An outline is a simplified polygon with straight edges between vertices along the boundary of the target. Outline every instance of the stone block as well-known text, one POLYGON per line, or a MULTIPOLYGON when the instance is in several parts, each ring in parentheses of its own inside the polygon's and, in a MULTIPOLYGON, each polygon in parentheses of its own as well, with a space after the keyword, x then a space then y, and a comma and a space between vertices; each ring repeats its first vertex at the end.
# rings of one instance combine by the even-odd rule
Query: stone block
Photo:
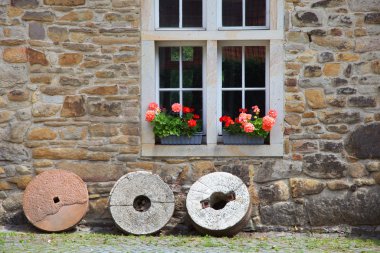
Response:
POLYGON ((284 160, 284 161, 280 160, 274 161, 269 160, 263 162, 262 165, 258 165, 254 167, 254 182, 261 183, 284 179, 300 175, 302 172, 302 167, 300 162, 288 161, 284 160))
POLYGON ((367 13, 364 18, 364 23, 369 24, 380 24, 380 13, 367 13))
POLYGON ((292 24, 299 27, 318 27, 322 26, 322 19, 321 14, 315 11, 297 11, 292 17, 292 24))
POLYGON ((86 10, 88 11, 74 11, 70 12, 59 19, 60 21, 64 21, 77 22, 89 21, 93 19, 94 15, 92 11, 86 10))
POLYGON ((356 41, 355 52, 360 53, 370 52, 375 51, 379 51, 380 49, 380 43, 377 42, 380 40, 380 36, 371 36, 373 37, 357 38, 356 41))
POLYGON ((302 197, 306 195, 310 195, 317 194, 321 192, 322 192, 325 187, 324 183, 317 180, 312 179, 298 178, 290 178, 289 181, 293 198, 297 198, 302 197))
POLYGON ((272 205, 260 206, 260 216, 262 224, 270 225, 291 226, 301 226, 306 224, 306 215, 305 210, 303 205, 292 202, 279 202, 272 205))
POLYGON ((87 0, 44 0, 44 4, 47 5, 64 6, 74 6, 85 5, 86 1, 87 0))
POLYGON ((64 53, 59 56, 59 64, 62 66, 71 66, 78 65, 83 59, 83 54, 77 53, 64 53))
POLYGON ((308 176, 316 178, 327 179, 342 178, 345 174, 347 167, 344 163, 339 160, 335 155, 327 154, 329 155, 321 154, 317 154, 313 155, 304 155, 303 172, 308 176))
POLYGON ((319 63, 331 62, 334 61, 334 54, 330 52, 321 52, 323 53, 319 53, 317 59, 319 63))
POLYGON ((314 141, 300 140, 295 140, 297 141, 292 141, 292 150, 293 152, 306 153, 313 153, 317 151, 318 151, 318 143, 314 141))
POLYGON ((85 103, 85 97, 83 96, 66 96, 64 102, 61 112, 61 117, 80 117, 85 115, 86 114, 85 103))
POLYGON ((17 47, 15 48, 5 48, 3 52, 3 60, 9 63, 24 63, 28 62, 27 49, 24 47, 17 47))
POLYGON ((47 33, 48 37, 54 42, 56 43, 60 42, 64 42, 69 40, 69 34, 67 28, 63 27, 49 27, 47 33))
POLYGON ((52 148, 38 147, 40 148, 35 148, 32 150, 32 154, 33 158, 38 159, 47 159, 58 160, 62 159, 73 160, 84 160, 87 158, 87 154, 88 154, 87 150, 80 148, 52 148))
POLYGON ((49 128, 43 127, 39 127, 41 128, 35 128, 30 131, 28 135, 28 139, 31 140, 52 140, 56 139, 57 135, 57 133, 49 128))
POLYGON ((340 153, 343 149, 343 144, 339 142, 325 141, 321 141, 320 144, 321 151, 331 152, 336 153, 340 153))
POLYGON ((92 138, 93 137, 109 137, 118 135, 118 131, 116 126, 107 124, 103 124, 99 123, 100 124, 91 124, 89 127, 89 132, 92 138))
POLYGON ((369 174, 364 165, 358 162, 359 163, 353 163, 348 165, 348 175, 352 177, 353 178, 359 178, 364 177, 369 175, 369 174))
POLYGON ((348 154, 354 157, 361 159, 380 159, 380 123, 373 123, 366 125, 360 126, 353 131, 347 138, 345 142, 345 148, 348 154))
POLYGON ((321 47, 328 48, 336 50, 336 49, 342 51, 346 51, 354 48, 354 44, 352 40, 348 40, 345 38, 338 37, 332 36, 327 36, 323 37, 319 36, 312 36, 312 42, 321 47))
POLYGON ((346 1, 344 0, 321 0, 316 2, 311 5, 312 8, 319 8, 317 7, 325 8, 329 8, 345 6, 346 5, 346 1))
POLYGON ((378 11, 380 11, 380 7, 377 0, 348 0, 348 3, 351 10, 357 12, 378 11))
POLYGON ((80 93, 84 94, 93 95, 116 95, 118 92, 118 86, 116 85, 112 85, 114 86, 96 86, 92 87, 84 88, 80 90, 80 93))
POLYGON ((89 110, 89 114, 97 116, 111 117, 112 116, 118 116, 120 115, 122 111, 122 107, 120 102, 107 102, 103 101, 105 102, 97 102, 89 103, 88 106, 89 110))
POLYGON ((320 77, 322 74, 321 67, 319 66, 305 66, 304 71, 304 76, 307 77, 320 77))
POLYGON ((28 60, 30 64, 31 65, 40 64, 38 65, 46 66, 50 63, 48 61, 46 58, 45 54, 42 52, 40 52, 30 48, 27 49, 28 60))
POLYGON ((305 205, 310 221, 310 225, 315 226, 328 226, 344 224, 353 225, 380 224, 380 202, 378 201, 380 198, 380 186, 373 186, 371 187, 362 187, 354 192, 345 191, 344 193, 340 191, 325 192, 320 195, 314 195, 306 198, 305 205))
POLYGON ((28 29, 29 34, 29 38, 35 40, 44 40, 45 38, 45 30, 43 24, 35 22, 30 22, 29 25, 29 31, 28 29))
POLYGON ((323 70, 323 74, 326 76, 330 77, 334 77, 339 76, 341 69, 341 65, 338 63, 326 63, 324 66, 323 70))
POLYGON ((327 187, 328 189, 333 191, 340 190, 345 190, 350 188, 350 186, 348 182, 343 180, 332 180, 327 182, 327 187))
POLYGON ((59 110, 60 110, 61 106, 62 105, 54 104, 41 103, 37 103, 33 105, 32 110, 32 115, 35 117, 50 117, 56 115, 59 110))
POLYGON ((30 11, 26 11, 24 15, 22 16, 22 20, 26 21, 30 21, 49 22, 53 22, 55 18, 55 16, 53 12, 49 11, 36 12, 30 11))
POLYGON ((318 117, 321 122, 327 124, 335 124, 344 123, 351 124, 355 123, 360 122, 360 114, 359 112, 355 112, 336 110, 328 110, 326 111, 322 111, 318 113, 318 117))
POLYGON ((319 109, 327 107, 325 98, 324 91, 323 89, 306 89, 305 91, 305 95, 308 106, 309 106, 313 109, 319 109))
POLYGON ((0 142, 0 160, 3 161, 15 163, 19 163, 30 160, 30 157, 29 150, 23 145, 14 144, 10 143, 0 142))
POLYGON ((12 6, 25 9, 33 9, 38 7, 39 5, 39 1, 37 0, 11 0, 11 6, 12 6))
POLYGON ((279 181, 265 186, 261 186, 258 191, 259 196, 260 200, 260 203, 264 205, 280 201, 286 201, 290 198, 289 192, 289 188, 287 184, 283 181, 279 181))
POLYGON ((356 97, 351 97, 348 99, 349 105, 357 107, 376 107, 377 105, 376 98, 369 96, 370 97, 364 96, 354 96, 356 97))
POLYGON ((17 102, 26 101, 29 99, 30 93, 28 90, 15 89, 8 92, 7 95, 9 101, 13 101, 17 102))

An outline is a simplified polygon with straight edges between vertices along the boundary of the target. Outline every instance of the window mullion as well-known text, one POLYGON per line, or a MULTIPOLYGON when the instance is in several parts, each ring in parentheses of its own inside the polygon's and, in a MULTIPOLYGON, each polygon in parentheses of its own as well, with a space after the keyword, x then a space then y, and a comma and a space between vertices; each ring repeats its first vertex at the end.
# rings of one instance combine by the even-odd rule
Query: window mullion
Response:
POLYGON ((183 6, 182 0, 179 0, 179 28, 182 28, 183 24, 183 19, 182 17, 183 13, 182 14, 183 10, 182 6, 183 6))
POLYGON ((242 49, 242 108, 245 108, 246 104, 245 106, 245 46, 243 46, 242 49))
POLYGON ((242 21, 243 28, 245 28, 246 24, 245 20, 246 18, 246 1, 244 0, 242 0, 242 10, 243 8, 242 13, 243 15, 242 16, 243 20, 242 21))
MULTIPOLYGON (((183 104, 183 99, 182 80, 183 82, 182 77, 182 46, 180 46, 179 49, 179 96, 180 100, 179 102, 182 106, 183 104)), ((182 111, 180 114, 182 115, 182 111)))

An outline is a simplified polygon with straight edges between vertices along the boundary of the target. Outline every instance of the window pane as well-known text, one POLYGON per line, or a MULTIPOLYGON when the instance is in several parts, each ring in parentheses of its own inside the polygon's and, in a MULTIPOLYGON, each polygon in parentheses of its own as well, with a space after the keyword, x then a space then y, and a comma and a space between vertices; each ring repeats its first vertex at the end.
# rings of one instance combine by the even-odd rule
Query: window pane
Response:
POLYGON ((222 50, 222 86, 223 88, 230 87, 242 87, 242 47, 223 47, 222 50))
POLYGON ((182 12, 182 18, 183 18, 182 22, 182 26, 185 27, 202 27, 202 0, 183 0, 182 7, 183 11, 182 12))
POLYGON ((246 26, 265 26, 266 24, 266 0, 246 0, 246 26))
POLYGON ((160 95, 160 105, 161 107, 166 109, 169 113, 171 110, 171 105, 175 103, 179 103, 180 102, 179 97, 179 91, 161 91, 159 95, 160 95))
POLYGON ((227 115, 233 118, 233 119, 239 115, 239 110, 242 106, 242 92, 240 91, 222 91, 222 115, 227 115))
POLYGON ((202 47, 182 47, 182 69, 183 87, 186 88, 202 88, 202 47))
POLYGON ((265 91, 246 91, 245 96, 245 104, 247 109, 251 109, 252 106, 257 105, 260 109, 260 115, 261 117, 265 115, 266 111, 265 110, 265 91))
POLYGON ((265 87, 265 47, 245 47, 245 86, 248 87, 265 87))
POLYGON ((159 72, 160 76, 159 78, 160 88, 179 88, 179 47, 160 47, 159 50, 159 72))
POLYGON ((183 94, 183 105, 185 106, 194 108, 196 114, 200 115, 200 116, 202 120, 203 110, 203 106, 202 91, 184 91, 183 94))
POLYGON ((223 0, 222 3, 222 26, 242 26, 242 21, 243 17, 242 10, 242 0, 223 0))
POLYGON ((179 0, 160 0, 159 3, 159 26, 162 27, 179 27, 179 0))

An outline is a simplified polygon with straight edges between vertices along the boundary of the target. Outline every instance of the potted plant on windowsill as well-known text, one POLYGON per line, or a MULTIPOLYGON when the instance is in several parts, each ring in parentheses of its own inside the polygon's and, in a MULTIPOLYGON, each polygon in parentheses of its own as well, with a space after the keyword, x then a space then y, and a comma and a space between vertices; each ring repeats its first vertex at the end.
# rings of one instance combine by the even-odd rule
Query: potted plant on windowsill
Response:
POLYGON ((277 112, 274 110, 270 110, 267 115, 262 118, 259 117, 260 110, 258 106, 252 106, 252 114, 247 113, 248 109, 240 109, 239 112, 240 112, 239 117, 234 120, 229 116, 225 115, 219 119, 223 126, 223 143, 227 145, 257 145, 264 144, 264 140, 268 135, 272 128, 275 123, 275 120, 277 116, 277 112))
POLYGON ((156 137, 159 137, 161 141, 161 144, 168 145, 201 145, 202 135, 198 132, 200 132, 201 126, 200 116, 194 113, 194 109, 189 107, 185 107, 178 103, 174 103, 171 107, 171 111, 167 112, 165 109, 161 109, 156 103, 153 102, 149 104, 148 109, 145 115, 146 121, 150 122, 153 127, 153 131, 156 137))

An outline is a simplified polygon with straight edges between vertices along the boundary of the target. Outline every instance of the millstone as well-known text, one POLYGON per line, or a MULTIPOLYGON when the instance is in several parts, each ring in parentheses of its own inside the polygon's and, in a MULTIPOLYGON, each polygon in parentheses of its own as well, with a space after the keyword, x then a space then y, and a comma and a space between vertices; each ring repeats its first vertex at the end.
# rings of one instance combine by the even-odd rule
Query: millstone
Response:
POLYGON ((74 173, 62 170, 50 170, 37 175, 27 186, 23 196, 23 209, 27 218, 33 225, 42 230, 52 232, 64 231, 73 227, 82 219, 88 210, 89 198, 86 184, 74 173))
POLYGON ((249 192, 247 188, 241 179, 229 173, 221 172, 215 172, 202 177, 192 185, 186 199, 186 207, 191 220, 194 226, 199 232, 216 236, 233 236, 242 230, 249 221, 251 214, 251 206, 249 192))
POLYGON ((111 215, 118 227, 125 232, 138 235, 149 234, 155 233, 165 226, 173 215, 175 202, 173 192, 169 187, 159 176, 146 172, 133 172, 125 175, 118 180, 111 191, 109 203, 111 215))

